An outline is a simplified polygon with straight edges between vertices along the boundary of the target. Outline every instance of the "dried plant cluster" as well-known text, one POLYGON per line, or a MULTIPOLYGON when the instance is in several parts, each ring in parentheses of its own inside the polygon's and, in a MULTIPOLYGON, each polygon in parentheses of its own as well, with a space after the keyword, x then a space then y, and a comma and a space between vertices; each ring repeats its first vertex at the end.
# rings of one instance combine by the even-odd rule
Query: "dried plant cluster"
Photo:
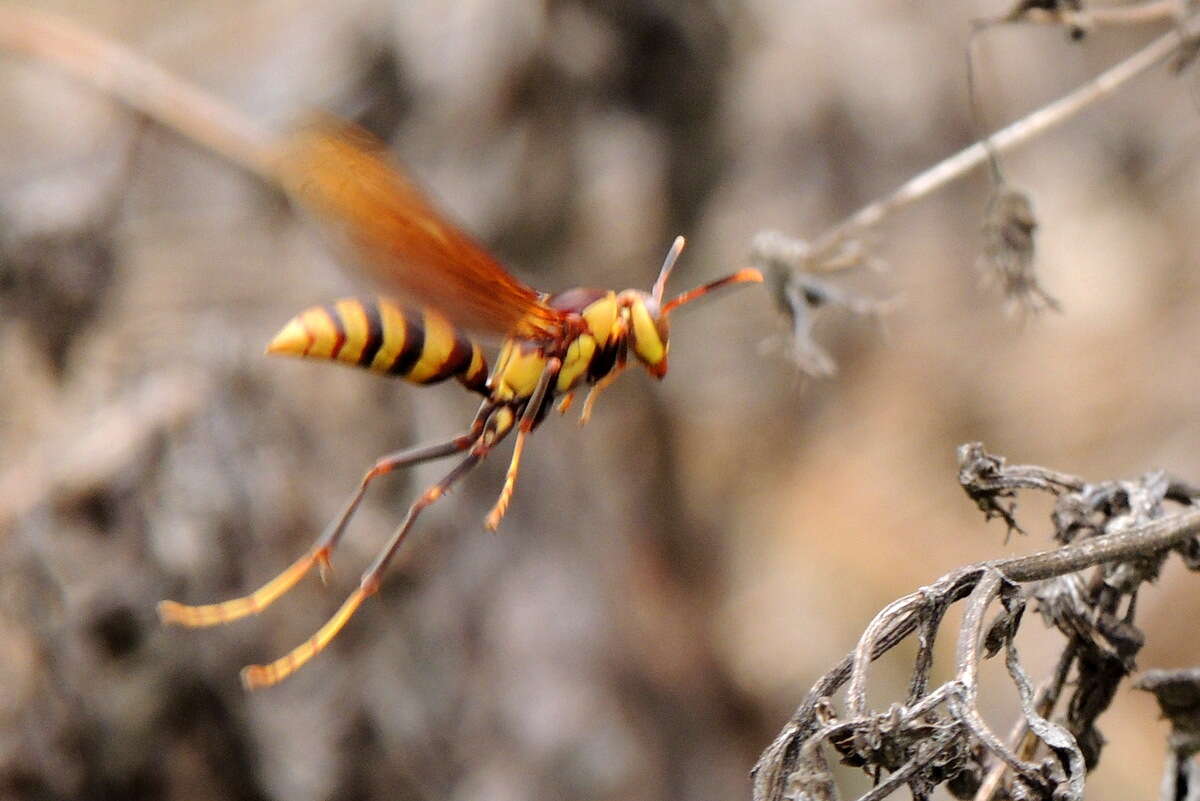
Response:
MULTIPOLYGON (((1015 500, 1019 490, 1054 494, 1051 537, 1060 547, 1036 555, 967 565, 888 605, 870 623, 855 649, 817 682, 755 769, 755 799, 838 799, 830 758, 869 772, 877 783, 862 799, 880 799, 907 785, 914 799, 927 799, 940 784, 961 799, 1082 799, 1086 773, 1100 761, 1105 741, 1096 724, 1131 671, 1146 638, 1134 621, 1139 591, 1157 578, 1165 561, 1174 554, 1192 571, 1200 569, 1200 511, 1194 505, 1200 490, 1157 471, 1135 479, 1093 483, 1039 466, 1011 465, 972 442, 959 448, 959 482, 987 519, 998 517, 1016 531, 1015 500), (1019 725, 1005 737, 991 729, 979 712, 980 663, 1001 654, 1022 706, 1019 725), (881 708, 868 705, 866 690, 872 662, 915 634, 918 647, 905 700, 881 708), (1064 636, 1055 669, 1035 689, 1014 642, 1031 603, 1043 623, 1064 636), (956 636, 954 678, 931 688, 934 646, 951 605, 963 601, 965 608, 956 636), (832 696, 845 687, 840 704, 832 696)), ((1136 686, 1155 692, 1174 726, 1163 799, 1189 798, 1200 717, 1196 671, 1146 674, 1136 686)))
MULTIPOLYGON (((976 35, 1000 25, 1031 23, 1064 27, 1072 40, 1081 41, 1091 28, 1110 26, 1136 26, 1172 21, 1175 28, 1070 93, 991 134, 916 175, 890 193, 866 205, 810 241, 773 231, 761 231, 751 243, 750 260, 768 274, 776 305, 791 325, 793 362, 805 374, 824 378, 837 372, 834 360, 814 339, 814 328, 820 312, 838 307, 858 316, 878 317, 896 306, 894 300, 876 301, 831 285, 830 276, 866 266, 878 271, 887 265, 863 242, 864 234, 894 213, 938 191, 987 162, 992 188, 981 222, 982 239, 977 265, 985 285, 999 288, 1010 312, 1026 316, 1045 311, 1062 311, 1061 305, 1042 285, 1036 270, 1036 235, 1038 224, 1031 195, 1006 183, 999 156, 1065 122, 1098 101, 1112 95, 1137 76, 1169 59, 1172 71, 1179 75, 1194 59, 1199 38, 1195 3, 1188 0, 1156 0, 1087 10, 1079 0, 1019 0, 1005 15, 976 21, 976 35)), ((968 50, 968 83, 977 129, 985 130, 978 106, 969 45, 968 50)))
MULTIPOLYGON (((1046 492, 1055 497, 1050 534, 1058 548, 1029 557, 988 561, 961 567, 888 605, 873 618, 853 651, 818 680, 753 770, 755 800, 841 798, 833 761, 866 771, 874 785, 861 799, 881 799, 906 786, 914 799, 928 799, 939 786, 962 799, 1083 799, 1086 774, 1100 762, 1106 741, 1096 724, 1134 668, 1146 638, 1135 622, 1138 595, 1173 553, 1192 571, 1200 569, 1198 490, 1161 472, 1095 484, 1039 466, 1012 466, 972 442, 959 448, 959 484, 988 519, 1001 518, 1011 532, 1022 532, 1015 514, 1018 491, 1046 492), (1000 655, 1020 702, 1019 724, 1002 736, 980 715, 980 664, 1000 655), (873 662, 913 636, 918 644, 905 698, 882 707, 868 702, 867 687, 873 662), (1054 669, 1035 686, 1015 643, 1030 604, 1044 624, 1063 635, 1054 669), (964 608, 957 631, 953 679, 933 682, 934 648, 950 608, 960 601, 964 608)), ((1076 42, 1094 28, 1173 19, 1177 28, 1076 90, 923 172, 810 241, 765 231, 754 240, 751 258, 768 273, 776 303, 792 325, 794 361, 804 373, 831 376, 836 364, 813 336, 817 313, 838 306, 857 315, 877 315, 889 305, 854 296, 830 283, 835 273, 877 263, 860 236, 887 216, 987 161, 993 187, 983 218, 978 267, 986 283, 1000 288, 1010 310, 1026 315, 1063 307, 1042 285, 1036 270, 1037 219, 1031 195, 1006 183, 998 158, 1004 151, 1071 116, 1140 73, 1171 58, 1174 71, 1183 70, 1195 55, 1194 3, 1148 1, 1092 11, 1079 2, 1022 2, 1002 16, 979 23, 978 33, 999 24, 1034 23, 1062 26, 1076 42)), ((1193 755, 1200 749, 1200 669, 1146 672, 1132 686, 1154 693, 1171 726, 1161 799, 1194 799, 1200 791, 1193 755)))

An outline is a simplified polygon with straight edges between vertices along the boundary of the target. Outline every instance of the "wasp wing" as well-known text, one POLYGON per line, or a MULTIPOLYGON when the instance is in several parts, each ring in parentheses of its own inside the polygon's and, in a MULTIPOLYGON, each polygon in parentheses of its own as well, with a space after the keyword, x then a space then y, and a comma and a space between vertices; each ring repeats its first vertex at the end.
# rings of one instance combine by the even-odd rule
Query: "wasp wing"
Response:
POLYGON ((358 262, 386 289, 415 304, 434 308, 462 329, 475 333, 549 341, 560 335, 563 313, 546 305, 541 294, 512 277, 499 262, 437 210, 413 184, 384 159, 381 146, 367 134, 351 128, 336 129, 323 125, 301 130, 284 141, 276 165, 278 181, 291 196, 340 233, 358 262))

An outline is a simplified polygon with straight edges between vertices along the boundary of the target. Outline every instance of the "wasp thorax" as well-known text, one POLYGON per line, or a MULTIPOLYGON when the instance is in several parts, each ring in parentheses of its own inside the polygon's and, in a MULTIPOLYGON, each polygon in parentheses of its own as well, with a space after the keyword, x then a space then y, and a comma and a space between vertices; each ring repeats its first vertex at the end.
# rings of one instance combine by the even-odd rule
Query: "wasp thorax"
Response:
POLYGON ((669 344, 669 328, 667 317, 662 311, 660 303, 653 295, 636 290, 627 290, 619 295, 619 302, 627 322, 629 344, 634 354, 646 367, 652 375, 661 378, 667 373, 669 344))

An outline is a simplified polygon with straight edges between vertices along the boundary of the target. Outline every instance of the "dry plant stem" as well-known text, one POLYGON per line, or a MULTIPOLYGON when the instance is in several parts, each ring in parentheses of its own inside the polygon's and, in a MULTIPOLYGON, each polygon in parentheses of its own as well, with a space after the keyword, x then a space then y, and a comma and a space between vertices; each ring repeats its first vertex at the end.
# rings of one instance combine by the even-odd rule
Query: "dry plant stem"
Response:
MULTIPOLYGON (((1164 61, 1197 32, 1194 15, 1183 21, 1180 27, 1161 36, 1136 53, 1070 93, 992 134, 987 141, 995 154, 1007 152, 1066 121, 1090 105, 1111 94, 1134 78, 1164 61)), ((857 231, 875 225, 889 214, 936 191, 987 161, 989 152, 982 141, 976 143, 915 176, 892 193, 862 208, 817 238, 809 248, 801 249, 807 254, 828 251, 857 231)), ((821 271, 823 265, 811 264, 805 268, 821 271)))
MULTIPOLYGON (((881 798, 903 783, 917 771, 954 744, 953 738, 949 737, 930 748, 923 749, 859 800, 863 801, 881 798)), ((820 753, 822 745, 839 735, 852 733, 858 722, 854 721, 833 722, 812 736, 803 744, 802 757, 805 762, 823 762, 820 753)), ((934 710, 960 691, 959 685, 955 681, 939 687, 916 703, 903 710, 902 718, 906 721, 918 720, 934 710)), ((829 782, 822 787, 829 798, 836 797, 836 791, 829 782)))
MULTIPOLYGON (((1007 764, 1001 761, 992 766, 974 797, 974 801, 991 801, 995 796, 996 792, 1000 789, 1003 778, 1008 768, 1007 764)), ((1021 717, 1014 726, 1014 729, 1009 741, 1016 752, 1021 754, 1016 745, 1027 738, 1028 730, 1028 723, 1021 717)), ((1032 754, 1025 754, 1024 758, 1030 758, 1032 754)))
MULTIPOLYGON (((854 675, 855 694, 847 697, 848 709, 866 709, 862 696, 867 666, 918 628, 924 603, 952 603, 974 592, 986 575, 998 585, 1001 578, 1018 583, 1037 581, 1083 570, 1105 562, 1121 561, 1139 555, 1151 554, 1179 544, 1200 533, 1200 509, 1186 509, 1127 530, 1090 538, 1055 549, 1027 556, 990 561, 960 568, 945 575, 936 582, 889 605, 876 616, 863 638, 862 647, 849 654, 817 681, 773 743, 764 752, 754 770, 754 798, 758 801, 777 801, 783 797, 787 779, 797 764, 804 744, 817 732, 816 711, 821 700, 832 695, 854 675)), ((1018 766, 1026 764, 1014 757, 1018 766)), ((990 603, 992 594, 984 594, 990 603)))
MULTIPOLYGON (((1034 693, 1027 673, 1021 665, 1014 639, 1010 635, 1005 644, 1005 661, 1006 667, 1018 691, 1021 701, 1022 712, 1032 734, 1053 751, 1062 769, 1066 787, 1064 792, 1062 788, 1056 788, 1054 797, 1063 798, 1082 799, 1084 792, 1084 777, 1087 770, 1084 755, 1074 735, 1062 725, 1050 721, 1035 706, 1034 693)), ((1048 762, 1042 770, 1054 773, 1054 768, 1048 762)))
MULTIPOLYGON (((1065 684, 1075 657, 1074 647, 1069 645, 1060 658, 1052 679, 1040 688, 1034 705, 1040 715, 1045 718, 1050 717, 1065 684)), ((1014 725, 1009 738, 1010 746, 1021 759, 1032 759, 1039 741, 1030 731, 1027 719, 1021 716, 1014 725)), ((998 762, 989 771, 975 796, 973 801, 991 801, 1000 787, 1008 766, 1002 762, 998 762)))
POLYGON ((1064 547, 1027 556, 995 561, 987 564, 1001 571, 1008 580, 1020 583, 1040 580, 1079 571, 1105 562, 1121 561, 1139 555, 1149 554, 1178 544, 1200 532, 1200 509, 1188 509, 1176 514, 1165 516, 1129 530, 1090 538, 1064 547))
POLYGON ((951 708, 977 739, 1023 777, 1031 785, 1045 787, 1036 765, 1022 760, 1004 745, 998 736, 987 727, 977 708, 979 654, 986 610, 999 592, 1003 579, 1002 573, 993 568, 987 568, 969 597, 956 649, 957 679, 961 689, 957 696, 950 699, 951 708))
POLYGON ((73 77, 117 99, 150 118, 209 148, 223 157, 262 177, 271 178, 271 137, 248 121, 246 117, 213 96, 175 77, 121 45, 105 39, 55 15, 7 4, 0 4, 0 49, 24 55, 54 65, 73 77))
POLYGON ((868 626, 857 648, 826 676, 841 675, 840 679, 824 695, 830 694, 849 678, 850 682, 847 692, 848 707, 856 716, 866 712, 865 688, 869 663, 916 629, 921 610, 934 598, 944 598, 951 601, 961 598, 975 587, 982 571, 995 570, 1011 581, 1021 583, 1040 580, 1085 569, 1104 562, 1115 561, 1169 547, 1200 532, 1200 510, 1187 510, 1130 530, 1090 538, 1064 547, 1027 556, 988 562, 959 569, 930 586, 896 600, 879 612, 868 626))
POLYGON ((1043 490, 1058 494, 1063 490, 1079 491, 1085 486, 1085 482, 1079 477, 1034 465, 1004 465, 1004 480, 1007 487, 1043 490))
POLYGON ((1135 688, 1153 693, 1164 718, 1170 721, 1171 731, 1167 741, 1168 751, 1159 797, 1163 801, 1194 801, 1200 794, 1200 764, 1193 758, 1200 749, 1200 668, 1195 667, 1188 669, 1167 670, 1159 669, 1148 671, 1133 684, 1135 688))
POLYGON ((865 689, 869 664, 874 657, 877 641, 881 637, 896 618, 917 614, 924 606, 926 601, 926 596, 921 590, 891 603, 873 619, 860 639, 858 646, 854 651, 850 682, 847 689, 848 709, 853 717, 864 717, 868 711, 865 689))
POLYGON ((910 707, 920 701, 925 695, 934 658, 934 650, 937 634, 949 604, 943 599, 935 599, 926 605, 924 615, 917 633, 918 639, 918 651, 914 664, 907 701, 910 707))
POLYGON ((859 801, 878 801, 888 796, 911 778, 919 770, 942 753, 954 746, 954 738, 947 737, 939 744, 932 745, 925 743, 920 746, 916 755, 897 770, 889 774, 887 778, 860 797, 859 801))
POLYGON ((1040 9, 1029 9, 1017 19, 998 20, 991 24, 1017 24, 1025 22, 1090 29, 1098 27, 1114 27, 1149 24, 1177 19, 1183 16, 1184 3, 1179 0, 1150 0, 1146 2, 1125 6, 1091 8, 1080 11, 1067 10, 1051 11, 1040 9))

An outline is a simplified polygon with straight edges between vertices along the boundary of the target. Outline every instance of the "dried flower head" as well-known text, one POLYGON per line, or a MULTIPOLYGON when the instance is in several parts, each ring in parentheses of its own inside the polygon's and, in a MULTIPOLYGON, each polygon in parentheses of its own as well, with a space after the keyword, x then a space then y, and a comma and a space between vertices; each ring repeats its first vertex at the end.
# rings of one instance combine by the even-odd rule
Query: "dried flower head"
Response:
POLYGON ((1025 313, 1036 313, 1047 309, 1062 311, 1059 302, 1046 292, 1039 282, 1035 268, 1035 234, 1038 224, 1030 199, 1025 193, 1002 184, 994 191, 988 205, 983 229, 984 237, 983 251, 979 259, 979 264, 989 281, 998 283, 1011 307, 1025 313))

